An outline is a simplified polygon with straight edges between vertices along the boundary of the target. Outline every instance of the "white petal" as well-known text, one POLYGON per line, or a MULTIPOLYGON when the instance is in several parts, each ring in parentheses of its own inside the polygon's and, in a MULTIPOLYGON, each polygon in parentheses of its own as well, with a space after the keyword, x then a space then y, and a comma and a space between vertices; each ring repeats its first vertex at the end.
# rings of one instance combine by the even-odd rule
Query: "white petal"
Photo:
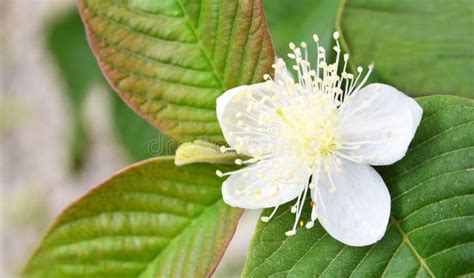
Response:
MULTIPOLYGON (((362 155, 367 163, 373 165, 389 165, 399 160, 404 157, 410 143, 421 120, 422 113, 422 109, 415 100, 407 96, 401 92, 390 86, 382 84, 371 84, 356 92, 352 99, 344 103, 341 112, 341 141, 350 143, 363 142, 357 152, 362 155)), ((349 151, 350 155, 357 151, 349 151)))
POLYGON ((273 118, 275 109, 268 99, 274 96, 272 86, 268 83, 259 83, 253 85, 237 87, 227 91, 217 99, 217 117, 225 138, 229 145, 234 148, 239 147, 241 153, 252 156, 257 156, 271 152, 269 148, 275 144, 275 139, 272 133, 272 121, 265 121, 261 119, 263 110, 269 111, 269 118, 273 118), (256 101, 261 102, 256 109, 254 105, 249 112, 249 106, 256 101), (245 144, 239 144, 239 139, 247 138, 245 144), (262 101, 263 97, 268 100, 262 101))
POLYGON ((241 172, 231 174, 229 178, 223 183, 222 192, 224 201, 230 206, 251 209, 265 208, 274 207, 295 199, 301 193, 308 181, 310 174, 309 168, 299 165, 297 161, 292 162, 285 158, 278 158, 248 166, 241 172))
POLYGON ((384 182, 380 176, 373 168, 368 165, 351 162, 346 160, 342 160, 342 173, 334 169, 329 169, 329 173, 325 171, 321 171, 318 185, 312 191, 312 199, 316 202, 315 206, 316 212, 313 214, 318 217, 322 225, 331 236, 347 245, 354 246, 363 246, 372 244, 382 238, 384 234, 389 220, 391 199, 387 188, 384 182), (330 177, 336 189, 331 191, 331 186, 330 177))

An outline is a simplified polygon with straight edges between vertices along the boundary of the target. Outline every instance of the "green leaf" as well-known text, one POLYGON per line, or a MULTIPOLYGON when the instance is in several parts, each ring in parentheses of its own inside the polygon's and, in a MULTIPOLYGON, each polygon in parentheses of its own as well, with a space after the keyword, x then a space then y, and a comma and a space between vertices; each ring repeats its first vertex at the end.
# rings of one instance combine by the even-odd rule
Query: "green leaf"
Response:
MULTIPOLYGON (((320 41, 320 45, 329 50, 333 45, 332 34, 335 28, 336 14, 340 0, 299 0, 296 2, 293 0, 264 0, 264 5, 269 29, 276 50, 279 57, 285 59, 288 65, 292 65, 295 61, 288 59, 287 54, 290 51, 288 46, 290 42, 298 43, 305 41, 310 44, 313 43, 313 34, 318 34, 320 41)), ((314 51, 309 51, 309 61, 316 63, 316 51, 314 47, 314 51)))
MULTIPOLYGON (((216 168, 207 164, 197 164, 179 167, 175 166, 173 157, 162 157, 136 164, 120 172, 88 193, 65 210, 58 218, 49 230, 27 265, 24 275, 28 277, 201 277, 211 274, 233 234, 242 210, 228 207, 221 198, 221 180, 214 175, 216 168)), ((222 166, 219 169, 229 170, 231 168, 222 166)))
POLYGON ((408 0, 345 0, 338 18, 338 29, 342 30, 343 39, 351 54, 352 65, 367 65, 375 61, 375 79, 383 83, 389 84, 413 95, 442 94, 456 94, 469 97, 474 97, 474 81, 473 77, 474 59, 473 52, 474 38, 472 30, 474 23, 474 5, 468 1, 460 0, 445 1, 441 0, 418 1, 408 0))
MULTIPOLYGON (((392 199, 392 216, 387 232, 381 241, 371 246, 361 248, 347 246, 331 238, 319 224, 312 229, 300 228, 295 236, 288 237, 284 234, 294 222, 294 215, 290 213, 290 204, 280 208, 274 218, 268 223, 260 222, 257 226, 257 231, 252 241, 244 273, 245 277, 306 277, 310 276, 337 277, 376 277, 385 276, 408 277, 424 277, 428 276, 451 277, 474 272, 474 174, 474 101, 460 98, 443 96, 434 96, 417 99, 424 110, 424 117, 408 152, 406 158, 391 166, 377 168, 388 186, 392 199)), ((310 212, 306 208, 301 219, 310 219, 310 212)), ((263 213, 268 216, 269 210, 263 213)))
POLYGON ((197 0, 164 0, 160 1, 144 0, 80 0, 79 9, 85 23, 90 44, 99 61, 100 67, 112 86, 127 103, 142 116, 167 134, 181 141, 189 141, 200 138, 212 141, 223 140, 215 112, 215 99, 226 90, 238 85, 255 83, 261 81, 264 74, 272 72, 271 65, 274 59, 274 53, 267 30, 261 0, 246 1, 226 0, 203 1, 197 0))

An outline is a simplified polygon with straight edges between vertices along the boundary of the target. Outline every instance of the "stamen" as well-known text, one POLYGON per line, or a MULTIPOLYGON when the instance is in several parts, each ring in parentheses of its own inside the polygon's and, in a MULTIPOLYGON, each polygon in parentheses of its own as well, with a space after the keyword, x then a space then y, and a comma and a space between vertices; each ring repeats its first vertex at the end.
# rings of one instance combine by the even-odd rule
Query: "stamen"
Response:
POLYGON ((223 173, 222 171, 218 170, 216 170, 216 174, 218 177, 222 177, 231 175, 239 173, 243 173, 245 174, 246 172, 253 171, 258 170, 258 171, 257 172, 262 171, 257 169, 259 169, 266 167, 270 167, 270 168, 275 165, 272 164, 272 162, 264 161, 258 161, 260 162, 256 164, 251 168, 245 167, 241 169, 233 171, 231 171, 223 173))
MULTIPOLYGON (((307 192, 308 192, 309 184, 307 184, 304 188, 304 192, 298 196, 296 212, 295 222, 293 226, 292 230, 288 231, 285 233, 287 236, 291 236, 295 234, 296 234, 296 228, 299 220, 301 216, 302 210, 303 209, 306 198, 307 192)), ((292 211, 293 213, 293 209, 292 207, 292 211)))
POLYGON ((296 230, 292 229, 294 230, 292 230, 285 232, 285 235, 289 237, 290 236, 292 236, 296 234, 296 230))
POLYGON ((354 91, 354 87, 358 84, 358 81, 360 77, 362 72, 363 72, 363 68, 359 66, 358 65, 357 70, 358 74, 354 81, 355 82, 351 82, 351 85, 348 92, 348 95, 352 95, 354 91))
POLYGON ((291 213, 296 213, 298 211, 300 203, 300 200, 303 192, 299 192, 301 193, 299 194, 296 202, 295 205, 294 204, 291 208, 291 213))
MULTIPOLYGON (((290 211, 292 212, 290 213, 296 213, 298 209, 298 207, 299 206, 295 205, 293 206, 292 206, 290 211)), ((299 203, 299 200, 298 201, 299 203)))
MULTIPOLYGON (((327 215, 327 212, 325 204, 320 192, 319 188, 316 188, 315 191, 315 199, 318 199, 321 206, 323 210, 325 215, 327 215), (319 199, 318 197, 319 195, 319 199)), ((314 214, 315 210, 312 212, 311 217, 311 221, 313 221, 314 222, 318 216, 315 212, 314 214)), ((320 221, 324 221, 325 220, 320 218, 320 221)))
POLYGON ((322 163, 320 162, 319 161, 317 168, 315 172, 313 172, 313 176, 311 182, 309 186, 310 189, 312 189, 316 188, 319 182, 319 176, 321 168, 322 163))
POLYGON ((267 222, 272 219, 272 218, 276 212, 279 206, 276 206, 270 215, 271 216, 265 217, 266 216, 261 217, 261 221, 263 222, 267 222))
POLYGON ((314 227, 314 222, 312 221, 310 221, 304 226, 308 229, 310 229, 314 227))
POLYGON ((249 164, 253 164, 263 160, 268 160, 277 156, 274 154, 267 154, 269 155, 257 156, 246 160, 236 159, 235 162, 238 165, 249 164))
POLYGON ((228 151, 233 151, 234 149, 230 147, 223 146, 222 145, 219 149, 221 153, 224 153, 228 151))
POLYGON ((365 84, 374 68, 374 64, 373 63, 369 65, 367 75, 366 73, 365 77, 360 83, 354 91, 355 92, 356 92, 365 84))
POLYGON ((319 38, 317 34, 314 34, 313 37, 314 42, 318 43, 319 42, 319 38))

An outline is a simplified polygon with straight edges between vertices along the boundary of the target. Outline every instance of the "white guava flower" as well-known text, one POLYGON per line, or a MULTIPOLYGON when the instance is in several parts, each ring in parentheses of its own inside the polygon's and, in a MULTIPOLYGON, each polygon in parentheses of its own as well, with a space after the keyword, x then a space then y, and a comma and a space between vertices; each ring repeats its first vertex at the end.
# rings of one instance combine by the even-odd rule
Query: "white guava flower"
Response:
POLYGON ((350 246, 363 246, 375 243, 384 235, 389 220, 391 199, 383 179, 370 165, 389 165, 403 158, 421 120, 422 110, 416 101, 390 86, 382 84, 373 84, 363 87, 374 66, 369 66, 367 73, 362 77, 363 69, 359 66, 357 77, 346 72, 348 54, 343 55, 342 73, 338 75, 341 50, 338 40, 339 33, 334 32, 336 58, 334 63, 328 64, 325 57, 325 49, 319 46, 318 37, 314 36, 317 47, 317 67, 313 69, 307 60, 308 54, 306 43, 302 43, 301 48, 289 43, 293 52, 287 55, 295 62, 294 68, 299 80, 295 83, 281 58, 276 61, 274 80, 265 74, 266 82, 247 86, 240 86, 227 91, 217 99, 217 116, 225 138, 230 147, 221 147, 222 152, 232 150, 252 158, 244 161, 238 159, 235 163, 249 165, 239 170, 226 173, 217 171, 218 176, 229 176, 223 183, 222 190, 224 201, 231 206, 252 209, 276 207, 272 214, 260 220, 266 222, 271 219, 279 205, 297 199, 291 210, 296 216, 292 229, 285 233, 288 237, 295 234, 298 223, 305 224, 299 220, 308 193, 310 190, 312 211, 310 220, 306 222, 306 228, 312 228, 316 218, 332 237, 350 246))

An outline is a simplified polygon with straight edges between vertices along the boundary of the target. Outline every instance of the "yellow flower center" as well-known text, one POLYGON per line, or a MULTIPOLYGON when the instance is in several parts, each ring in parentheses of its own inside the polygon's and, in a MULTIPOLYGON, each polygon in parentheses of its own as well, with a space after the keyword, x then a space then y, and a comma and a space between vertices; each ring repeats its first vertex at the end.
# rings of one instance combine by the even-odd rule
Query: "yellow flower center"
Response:
POLYGON ((284 124, 285 129, 282 135, 290 142, 294 143, 298 150, 297 155, 304 154, 305 159, 312 162, 316 159, 320 159, 333 154, 340 148, 339 133, 339 115, 336 107, 330 99, 320 96, 320 97, 304 101, 299 105, 282 108, 278 108, 274 111, 284 124))

